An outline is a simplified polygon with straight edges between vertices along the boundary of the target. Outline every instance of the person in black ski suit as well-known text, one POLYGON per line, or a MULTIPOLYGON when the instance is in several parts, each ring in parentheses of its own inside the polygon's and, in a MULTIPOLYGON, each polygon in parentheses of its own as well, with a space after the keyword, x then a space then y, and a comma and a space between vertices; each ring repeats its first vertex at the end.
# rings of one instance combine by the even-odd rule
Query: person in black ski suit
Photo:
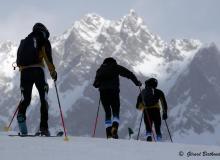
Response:
POLYGON ((137 80, 136 76, 130 71, 124 67, 120 65, 118 65, 115 59, 111 57, 105 59, 103 63, 97 71, 96 74, 95 80, 93 85, 95 88, 99 88, 100 94, 100 99, 104 108, 105 112, 105 118, 106 134, 107 138, 113 138, 118 139, 119 116, 120 109, 120 105, 119 92, 120 92, 119 87, 119 75, 127 78, 132 80, 136 86, 141 86, 141 82, 137 80), (112 116, 113 114, 113 118, 112 120, 112 116))
POLYGON ((145 89, 142 90, 137 99, 137 101, 136 108, 142 110, 144 114, 144 119, 146 130, 146 135, 147 141, 152 141, 152 127, 153 123, 155 127, 157 141, 161 141, 162 139, 161 128, 160 130, 161 124, 160 105, 161 102, 163 114, 162 116, 163 120, 166 120, 167 118, 167 104, 164 93, 159 89, 157 89, 158 82, 155 78, 151 78, 145 81, 145 89))
MULTIPOLYGON (((37 48, 38 55, 36 63, 27 65, 20 65, 20 61, 17 57, 17 64, 19 68, 20 72, 20 86, 22 97, 18 107, 18 110, 17 119, 19 127, 20 133, 24 135, 28 133, 26 123, 26 111, 31 101, 32 89, 34 83, 39 93, 41 103, 41 107, 40 109, 41 113, 40 126, 39 130, 40 134, 47 136, 51 135, 48 129, 48 107, 47 96, 49 88, 49 87, 45 79, 44 66, 44 61, 45 61, 49 70, 51 76, 54 81, 58 80, 57 79, 57 72, 55 71, 55 67, 53 63, 52 55, 52 51, 50 42, 48 39, 50 34, 49 33, 48 29, 41 23, 37 23, 33 26, 33 30, 28 36, 32 37, 32 39, 36 44, 35 48, 37 48)), ((22 48, 18 47, 18 52, 22 48)), ((31 59, 27 59, 27 61, 29 60, 31 59)))

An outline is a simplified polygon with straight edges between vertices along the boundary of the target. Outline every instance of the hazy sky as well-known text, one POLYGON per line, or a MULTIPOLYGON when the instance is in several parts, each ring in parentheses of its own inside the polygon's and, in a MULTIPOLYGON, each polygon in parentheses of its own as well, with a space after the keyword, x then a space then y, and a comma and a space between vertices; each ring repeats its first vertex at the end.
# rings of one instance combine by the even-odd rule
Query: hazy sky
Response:
POLYGON ((88 13, 96 13, 107 19, 113 20, 117 20, 129 13, 129 9, 135 9, 138 15, 143 18, 145 23, 152 32, 160 35, 162 39, 167 40, 174 38, 190 38, 199 39, 205 42, 216 42, 219 47, 220 45, 220 0, 6 0, 0 0, 0 42, 7 40, 11 40, 17 42, 29 33, 34 23, 39 21, 44 23, 49 29, 52 36, 61 34, 75 22, 88 13))

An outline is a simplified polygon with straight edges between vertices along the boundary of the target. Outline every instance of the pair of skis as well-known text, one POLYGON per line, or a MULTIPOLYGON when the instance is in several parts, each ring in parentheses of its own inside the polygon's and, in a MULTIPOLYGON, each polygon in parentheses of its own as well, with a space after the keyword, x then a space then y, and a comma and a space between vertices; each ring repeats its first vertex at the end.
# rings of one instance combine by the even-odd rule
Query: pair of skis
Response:
POLYGON ((56 135, 50 135, 48 136, 42 135, 39 133, 33 134, 29 134, 23 135, 19 133, 17 134, 11 134, 7 136, 14 137, 16 136, 21 137, 62 137, 64 133, 63 131, 59 131, 56 135))

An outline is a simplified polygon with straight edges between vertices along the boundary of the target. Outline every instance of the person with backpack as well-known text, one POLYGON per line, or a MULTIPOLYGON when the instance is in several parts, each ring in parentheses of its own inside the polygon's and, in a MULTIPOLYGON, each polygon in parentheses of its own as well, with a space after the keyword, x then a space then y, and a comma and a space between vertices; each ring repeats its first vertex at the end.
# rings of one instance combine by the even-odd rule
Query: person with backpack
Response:
POLYGON ((146 137, 147 141, 152 141, 152 125, 154 124, 156 135, 156 141, 160 141, 162 140, 161 127, 161 122, 160 107, 160 103, 162 106, 162 110, 163 114, 162 115, 162 119, 165 120, 167 119, 167 104, 164 93, 159 89, 157 89, 158 82, 157 79, 153 78, 151 78, 145 81, 145 89, 142 90, 139 95, 137 99, 137 101, 136 108, 142 110, 144 115, 144 121, 146 129, 146 137))
POLYGON ((97 71, 96 74, 95 80, 93 84, 94 88, 99 88, 100 95, 100 99, 102 103, 105 113, 106 138, 111 138, 118 139, 119 116, 120 108, 120 104, 119 91, 120 93, 119 84, 119 76, 125 77, 133 81, 136 86, 141 86, 141 83, 131 71, 120 65, 118 65, 115 59, 111 57, 104 59, 103 63, 97 71))
POLYGON ((21 99, 19 104, 18 109, 17 119, 20 132, 21 135, 25 135, 29 133, 28 132, 26 122, 26 111, 31 101, 32 89, 34 83, 39 93, 41 105, 40 111, 41 113, 39 132, 39 134, 46 136, 50 136, 50 133, 48 129, 48 110, 49 108, 47 100, 47 96, 49 89, 49 87, 45 79, 46 79, 44 71, 44 63, 46 63, 52 78, 55 82, 57 79, 57 73, 54 66, 52 56, 52 51, 50 42, 48 39, 50 35, 48 29, 41 23, 36 23, 33 27, 32 31, 25 39, 21 40, 19 47, 17 51, 17 58, 16 63, 19 68, 20 72, 20 79, 21 99))

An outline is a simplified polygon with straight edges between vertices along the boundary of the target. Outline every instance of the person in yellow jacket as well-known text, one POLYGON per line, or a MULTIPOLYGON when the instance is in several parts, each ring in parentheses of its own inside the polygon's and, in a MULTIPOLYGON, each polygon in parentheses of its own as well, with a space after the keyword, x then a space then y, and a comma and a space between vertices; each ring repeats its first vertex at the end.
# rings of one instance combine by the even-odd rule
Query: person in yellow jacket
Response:
POLYGON ((156 139, 157 141, 161 141, 162 139, 161 128, 160 130, 161 124, 160 105, 161 103, 162 107, 163 114, 162 116, 163 120, 166 120, 167 118, 167 104, 164 93, 159 89, 157 89, 158 82, 157 79, 153 78, 151 78, 145 81, 145 89, 142 90, 137 99, 136 108, 142 110, 144 115, 144 121, 146 129, 146 137, 147 141, 152 141, 152 126, 154 123, 156 134, 156 139))
POLYGON ((41 104, 40 113, 41 111, 40 126, 39 131, 41 135, 49 136, 50 134, 48 127, 48 108, 49 108, 47 100, 47 96, 49 88, 47 83, 45 77, 44 69, 45 67, 44 63, 46 63, 52 78, 55 82, 57 79, 57 73, 54 66, 52 56, 52 51, 50 42, 48 39, 50 35, 48 29, 41 23, 36 23, 33 27, 32 31, 25 39, 21 40, 17 53, 17 59, 16 63, 19 68, 20 72, 20 87, 22 96, 18 107, 18 111, 17 118, 20 134, 24 135, 28 134, 26 123, 26 111, 31 101, 31 96, 34 83, 39 93, 41 104))

